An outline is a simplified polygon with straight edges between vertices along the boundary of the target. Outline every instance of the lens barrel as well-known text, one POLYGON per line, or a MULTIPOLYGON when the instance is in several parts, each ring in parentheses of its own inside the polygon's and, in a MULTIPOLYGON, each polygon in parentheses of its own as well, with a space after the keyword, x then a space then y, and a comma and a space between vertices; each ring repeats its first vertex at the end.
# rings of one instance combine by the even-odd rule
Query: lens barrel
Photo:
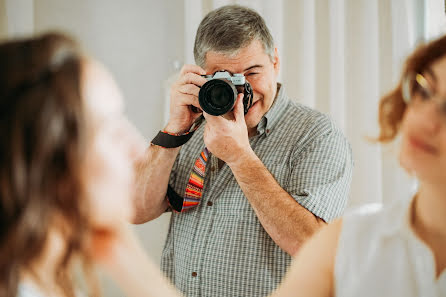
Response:
POLYGON ((238 93, 236 87, 230 82, 224 79, 213 79, 206 82, 200 89, 198 98, 201 108, 207 113, 211 115, 217 116, 222 115, 230 111, 234 107, 238 93))

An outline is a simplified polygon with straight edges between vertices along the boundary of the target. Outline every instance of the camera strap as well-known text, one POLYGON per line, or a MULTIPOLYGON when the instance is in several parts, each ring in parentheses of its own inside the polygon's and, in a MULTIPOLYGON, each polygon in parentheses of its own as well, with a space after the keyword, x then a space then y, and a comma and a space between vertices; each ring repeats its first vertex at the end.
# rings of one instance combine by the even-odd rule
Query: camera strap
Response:
POLYGON ((202 151, 199 156, 195 161, 194 166, 190 175, 188 183, 186 187, 184 197, 178 195, 170 185, 168 185, 167 194, 168 201, 173 210, 177 212, 183 212, 198 205, 200 203, 202 195, 204 183, 205 171, 208 160, 210 154, 206 146, 202 151))
MULTIPOLYGON (((202 195, 206 165, 210 154, 206 147, 205 147, 196 160, 188 181, 185 192, 184 197, 178 195, 172 187, 168 185, 166 196, 169 204, 172 209, 177 212, 182 212, 198 205, 201 199, 202 195)), ((189 131, 183 134, 175 134, 164 131, 160 131, 151 142, 151 144, 160 146, 166 148, 173 148, 181 146, 187 142, 192 137, 194 133, 200 126, 204 119, 203 114, 197 118, 189 130, 189 131)))

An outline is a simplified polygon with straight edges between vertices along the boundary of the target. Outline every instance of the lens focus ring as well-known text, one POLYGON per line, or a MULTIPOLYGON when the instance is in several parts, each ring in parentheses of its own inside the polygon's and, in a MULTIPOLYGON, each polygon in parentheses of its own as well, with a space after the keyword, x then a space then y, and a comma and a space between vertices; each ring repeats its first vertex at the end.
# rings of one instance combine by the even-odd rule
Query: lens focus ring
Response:
POLYGON ((207 113, 216 116, 224 114, 231 110, 234 106, 237 96, 237 91, 234 85, 230 82, 224 79, 212 79, 205 83, 201 88, 199 94, 199 103, 202 109, 207 113))

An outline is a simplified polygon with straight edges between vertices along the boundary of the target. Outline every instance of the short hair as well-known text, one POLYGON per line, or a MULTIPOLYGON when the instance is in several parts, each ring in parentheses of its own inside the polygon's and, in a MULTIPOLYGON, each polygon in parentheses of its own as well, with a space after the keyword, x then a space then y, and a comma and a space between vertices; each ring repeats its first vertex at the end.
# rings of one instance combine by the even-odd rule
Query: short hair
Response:
POLYGON ((239 50, 248 45, 254 40, 259 40, 262 44, 266 53, 273 61, 274 55, 274 43, 273 38, 263 18, 257 12, 252 9, 238 5, 226 5, 210 12, 204 17, 199 26, 197 32, 194 47, 194 56, 196 64, 201 67, 205 66, 207 51, 214 51, 229 55, 237 54, 239 50))
POLYGON ((403 98, 402 87, 402 81, 408 75, 416 73, 421 73, 446 54, 446 36, 444 36, 425 44, 419 46, 407 59, 399 82, 396 88, 381 98, 379 109, 379 119, 380 133, 377 140, 384 143, 392 141, 397 135, 399 131, 404 113, 406 109, 407 105, 403 98))

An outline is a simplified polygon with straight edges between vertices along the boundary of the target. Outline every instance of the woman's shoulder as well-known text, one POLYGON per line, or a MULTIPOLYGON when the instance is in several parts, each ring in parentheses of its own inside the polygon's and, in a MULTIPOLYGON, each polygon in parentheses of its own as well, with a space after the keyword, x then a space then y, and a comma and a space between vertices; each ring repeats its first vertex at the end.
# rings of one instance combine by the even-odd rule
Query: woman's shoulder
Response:
POLYGON ((369 241, 373 238, 379 237, 393 232, 395 228, 398 228, 403 222, 407 212, 411 199, 396 199, 385 206, 381 203, 369 203, 352 209, 346 212, 343 218, 343 222, 341 238, 345 240, 351 239, 358 243, 362 239, 369 241))
POLYGON ((368 204, 347 212, 343 218, 342 227, 338 238, 335 265, 335 274, 339 276, 342 275, 354 275, 367 266, 367 262, 386 253, 385 248, 389 242, 388 238, 392 238, 392 242, 399 242, 397 234, 404 220, 410 200, 404 199, 394 201, 388 205, 376 204, 368 204))
POLYGON ((371 231, 370 229, 375 229, 378 227, 377 224, 385 215, 386 210, 381 203, 368 203, 351 209, 346 211, 343 217, 342 231, 349 230, 341 233, 345 233, 351 235, 358 232, 371 231))

